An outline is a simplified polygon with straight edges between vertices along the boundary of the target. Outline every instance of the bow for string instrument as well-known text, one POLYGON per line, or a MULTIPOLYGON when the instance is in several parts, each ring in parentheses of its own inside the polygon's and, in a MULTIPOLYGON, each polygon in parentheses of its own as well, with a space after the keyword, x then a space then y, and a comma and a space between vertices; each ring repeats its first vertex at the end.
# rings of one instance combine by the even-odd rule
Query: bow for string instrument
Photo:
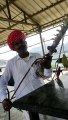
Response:
MULTIPOLYGON (((62 27, 61 25, 61 30, 59 30, 59 32, 56 37, 55 37, 52 45, 50 46, 48 46, 48 52, 49 50, 48 54, 46 54, 41 58, 36 59, 32 64, 30 68, 28 70, 25 75, 22 79, 14 93, 11 98, 12 100, 14 96, 21 84, 29 72, 31 68, 35 63, 39 63, 40 60, 45 60, 47 57, 52 55, 56 50, 56 48, 60 41, 62 39, 68 28, 68 19, 67 17, 64 21, 64 23, 62 27)), ((44 74, 41 75, 42 77, 43 75, 44 74)), ((38 73, 40 74, 40 72, 38 73)))

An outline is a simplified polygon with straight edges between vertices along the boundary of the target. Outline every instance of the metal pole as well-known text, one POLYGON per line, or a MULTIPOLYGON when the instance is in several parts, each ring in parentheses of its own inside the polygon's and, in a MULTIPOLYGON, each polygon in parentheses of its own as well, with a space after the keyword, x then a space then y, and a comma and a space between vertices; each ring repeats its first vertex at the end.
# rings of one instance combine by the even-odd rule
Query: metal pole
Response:
POLYGON ((41 44, 43 55, 44 56, 45 55, 43 43, 42 36, 41 34, 42 30, 40 26, 39 25, 38 30, 40 37, 41 44))

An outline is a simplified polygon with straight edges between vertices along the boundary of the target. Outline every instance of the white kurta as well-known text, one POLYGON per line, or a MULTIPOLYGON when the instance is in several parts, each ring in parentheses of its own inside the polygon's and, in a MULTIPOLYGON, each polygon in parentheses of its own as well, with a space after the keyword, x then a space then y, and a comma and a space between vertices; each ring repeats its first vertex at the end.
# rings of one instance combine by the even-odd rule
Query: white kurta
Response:
MULTIPOLYGON (((18 86, 20 82, 24 76, 26 72, 27 72, 31 65, 36 59, 41 57, 39 54, 35 53, 30 53, 28 58, 23 59, 18 56, 18 55, 9 61, 8 62, 7 66, 6 67, 5 71, 0 79, 0 98, 2 102, 7 96, 6 93, 6 91, 8 83, 9 79, 10 81, 10 79, 12 75, 15 83, 14 86, 15 91, 18 86)), ((34 65, 29 72, 26 77, 23 81, 16 93, 16 99, 18 99, 23 96, 40 87, 45 84, 44 80, 36 75, 35 73, 36 71, 36 65, 34 65)), ((52 70, 50 69, 45 69, 45 76, 50 77, 52 73, 52 70)))
MULTIPOLYGON (((7 99, 6 88, 7 90, 8 81, 10 80, 11 76, 13 77, 15 85, 14 83, 14 89, 15 91, 18 86, 20 82, 30 67, 31 65, 36 59, 41 57, 39 54, 35 53, 31 53, 30 52, 29 57, 23 59, 18 56, 15 57, 9 61, 8 62, 5 70, 3 74, 0 79, 0 98, 2 102, 6 97, 7 99)), ((23 96, 31 92, 45 84, 44 80, 36 75, 36 69, 37 69, 36 65, 34 65, 29 72, 20 86, 16 93, 16 99, 18 99, 23 96)), ((29 115, 27 111, 23 111, 23 120, 30 120, 29 115)), ((45 76, 50 77, 52 73, 52 70, 50 69, 45 69, 44 72, 45 76)))

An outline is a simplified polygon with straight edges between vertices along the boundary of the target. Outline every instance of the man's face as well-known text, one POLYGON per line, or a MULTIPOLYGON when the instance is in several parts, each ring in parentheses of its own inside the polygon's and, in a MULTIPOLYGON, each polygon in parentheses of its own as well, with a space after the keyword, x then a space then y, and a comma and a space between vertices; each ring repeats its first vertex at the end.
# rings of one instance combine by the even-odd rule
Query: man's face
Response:
POLYGON ((13 43, 14 49, 17 53, 18 51, 18 54, 22 54, 27 52, 27 42, 24 40, 18 40, 20 41, 15 41, 17 42, 13 43))

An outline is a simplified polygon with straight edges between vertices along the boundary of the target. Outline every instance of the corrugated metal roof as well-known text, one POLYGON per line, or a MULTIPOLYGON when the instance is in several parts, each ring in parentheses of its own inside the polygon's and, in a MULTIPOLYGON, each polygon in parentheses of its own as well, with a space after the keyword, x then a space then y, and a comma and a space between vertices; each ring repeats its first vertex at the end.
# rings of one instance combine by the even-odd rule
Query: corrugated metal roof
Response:
POLYGON ((33 33, 33 32, 37 32, 39 28, 43 29, 53 25, 61 22, 62 21, 64 20, 62 19, 68 16, 68 0, 0 0, 0 45, 6 43, 6 40, 8 35, 11 30, 15 29, 19 29, 24 31, 27 35, 33 33))

